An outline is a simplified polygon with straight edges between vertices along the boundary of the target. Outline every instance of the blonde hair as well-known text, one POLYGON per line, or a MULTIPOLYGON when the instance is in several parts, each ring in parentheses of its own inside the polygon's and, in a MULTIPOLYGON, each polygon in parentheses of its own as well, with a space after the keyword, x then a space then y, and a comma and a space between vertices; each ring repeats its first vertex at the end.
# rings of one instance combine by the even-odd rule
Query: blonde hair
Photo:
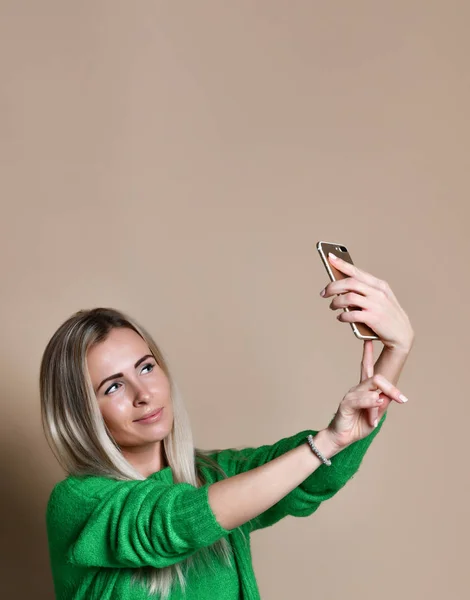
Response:
MULTIPOLYGON (((163 442, 167 463, 172 468, 174 482, 186 482, 198 487, 204 484, 204 479, 197 465, 197 461, 220 472, 224 478, 228 476, 218 464, 207 455, 214 451, 194 448, 192 431, 188 415, 162 353, 149 333, 134 320, 122 312, 109 308, 95 308, 76 312, 60 326, 49 341, 42 357, 40 369, 40 391, 42 424, 47 441, 57 460, 70 476, 88 474, 124 481, 146 479, 124 457, 118 445, 112 437, 100 412, 88 370, 86 356, 89 348, 104 341, 113 328, 129 328, 139 334, 146 342, 157 363, 169 379, 174 420, 172 430, 163 442)), ((192 556, 177 564, 159 569, 150 566, 137 569, 132 579, 133 584, 139 582, 146 586, 150 595, 156 595, 163 600, 168 598, 178 578, 182 591, 186 590, 186 576, 189 568, 212 564, 211 555, 215 555, 231 564, 232 548, 228 540, 222 538, 210 547, 201 549, 192 556)))

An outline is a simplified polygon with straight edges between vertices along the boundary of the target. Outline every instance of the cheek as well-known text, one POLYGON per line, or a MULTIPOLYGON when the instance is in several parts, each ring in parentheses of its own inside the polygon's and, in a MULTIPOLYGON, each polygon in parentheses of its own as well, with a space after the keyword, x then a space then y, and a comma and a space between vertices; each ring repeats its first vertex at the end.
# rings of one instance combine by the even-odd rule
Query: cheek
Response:
POLYGON ((161 371, 156 371, 149 388, 152 392, 157 400, 165 404, 169 403, 170 397, 170 383, 168 379, 165 374, 161 371))
POLYGON ((103 418, 110 429, 118 430, 126 426, 131 420, 130 412, 128 403, 112 399, 110 399, 100 405, 100 408, 103 418))

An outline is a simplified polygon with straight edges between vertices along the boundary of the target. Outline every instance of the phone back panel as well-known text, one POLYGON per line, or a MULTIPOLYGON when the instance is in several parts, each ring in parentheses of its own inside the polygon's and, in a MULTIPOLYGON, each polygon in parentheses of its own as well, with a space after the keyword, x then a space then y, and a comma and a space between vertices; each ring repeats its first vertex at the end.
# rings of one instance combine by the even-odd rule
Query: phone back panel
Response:
MULTIPOLYGON (((337 269, 332 265, 328 259, 329 252, 331 252, 340 258, 351 264, 354 264, 348 251, 341 250, 341 248, 346 248, 345 244, 326 242, 318 242, 317 249, 331 280, 334 281, 349 277, 337 269)), ((370 339, 376 340, 379 339, 373 330, 364 323, 350 323, 351 326, 356 337, 363 340, 370 339)), ((363 310, 359 307, 351 307, 355 310, 363 310)), ((348 312, 352 309, 346 308, 344 310, 348 312)))

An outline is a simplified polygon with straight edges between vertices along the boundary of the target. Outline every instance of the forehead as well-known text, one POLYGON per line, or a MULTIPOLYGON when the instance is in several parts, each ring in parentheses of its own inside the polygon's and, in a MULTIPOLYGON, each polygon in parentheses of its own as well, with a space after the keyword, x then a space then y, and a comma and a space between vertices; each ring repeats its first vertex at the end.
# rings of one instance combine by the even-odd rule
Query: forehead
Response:
POLYGON ((96 375, 100 375, 105 371, 103 376, 133 367, 137 360, 146 354, 152 354, 147 344, 136 331, 126 328, 113 328, 106 339, 88 350, 87 357, 88 368, 91 376, 96 375))

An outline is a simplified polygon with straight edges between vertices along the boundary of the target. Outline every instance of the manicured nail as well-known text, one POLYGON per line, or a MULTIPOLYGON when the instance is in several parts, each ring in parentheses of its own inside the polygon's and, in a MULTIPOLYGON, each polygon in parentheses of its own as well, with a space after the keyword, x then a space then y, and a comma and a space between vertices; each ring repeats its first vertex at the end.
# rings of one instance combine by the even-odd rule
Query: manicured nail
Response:
POLYGON ((320 291, 320 296, 324 297, 326 292, 326 289, 322 289, 321 293, 320 291))
POLYGON ((400 400, 404 403, 408 402, 408 398, 402 394, 400 394, 399 397, 400 400))
POLYGON ((329 257, 333 258, 334 260, 338 260, 338 257, 332 253, 330 251, 329 253, 329 257))

